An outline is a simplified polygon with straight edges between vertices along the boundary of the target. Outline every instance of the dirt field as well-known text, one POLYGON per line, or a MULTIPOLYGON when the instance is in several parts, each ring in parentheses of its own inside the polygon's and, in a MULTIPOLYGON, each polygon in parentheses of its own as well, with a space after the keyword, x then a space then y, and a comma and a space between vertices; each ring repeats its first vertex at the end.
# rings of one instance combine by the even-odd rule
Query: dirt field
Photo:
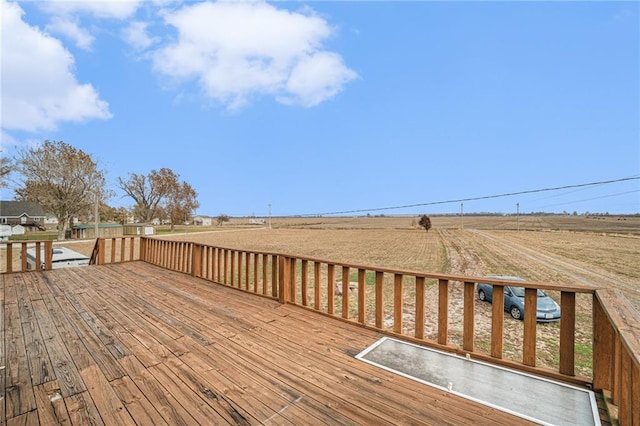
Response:
MULTIPOLYGON (((311 257, 345 263, 475 276, 494 275, 518 275, 528 280, 567 284, 584 284, 597 287, 620 288, 636 309, 640 310, 640 217, 622 217, 591 218, 580 216, 542 216, 432 217, 433 228, 428 232, 416 228, 417 217, 307 218, 274 218, 271 222, 272 229, 249 225, 247 220, 237 219, 204 233, 202 228, 184 227, 170 237, 185 241, 192 241, 230 248, 265 251, 311 257)), ((578 374, 590 375, 591 299, 578 294, 576 360, 578 374)), ((539 364, 553 367, 557 366, 557 345, 560 328, 555 324, 538 324, 539 335, 537 353, 539 364)), ((505 357, 520 360, 522 351, 522 322, 513 320, 505 312, 505 357)), ((476 312, 476 346, 482 350, 489 351, 491 305, 478 301, 476 312)), ((452 285, 450 291, 450 329, 452 333, 451 343, 459 344, 461 340, 462 285, 452 285)), ((426 337, 435 338, 437 286, 429 282, 427 297, 426 337)), ((405 329, 410 333, 412 329, 412 289, 410 284, 405 287, 405 329)), ((92 242, 68 242, 64 244, 82 253, 91 254, 92 242)), ((550 291, 550 296, 559 301, 559 294, 550 291)), ((392 312, 384 312, 391 318, 392 312)))
MULTIPOLYGON (((245 229, 240 219, 208 233, 193 233, 188 230, 175 238, 232 248, 277 252, 357 264, 477 276, 492 275, 518 275, 528 280, 568 284, 584 284, 597 287, 613 287, 621 289, 640 312, 640 217, 596 219, 578 217, 521 217, 517 223, 515 217, 466 217, 463 224, 457 217, 432 217, 433 228, 428 233, 414 227, 416 218, 317 218, 273 219, 271 229, 245 229)), ((577 295, 578 336, 576 344, 576 361, 579 374, 590 375, 591 301, 588 296, 577 295)), ((538 363, 553 367, 558 363, 556 347, 559 337, 559 325, 555 324, 539 324, 538 363)), ((522 344, 522 322, 513 320, 505 312, 505 356, 520 360, 522 344)), ((483 350, 489 351, 491 306, 478 300, 476 318, 476 345, 483 350)), ((461 341, 462 285, 453 285, 450 292, 451 307, 449 313, 453 344, 461 341)), ((436 287, 433 283, 428 290, 426 335, 435 339, 436 287)), ((410 284, 405 290, 405 312, 412 312, 410 284)), ((413 326, 410 314, 405 319, 405 329, 411 330, 413 326)), ((550 292, 551 297, 559 301, 559 293, 550 292)))

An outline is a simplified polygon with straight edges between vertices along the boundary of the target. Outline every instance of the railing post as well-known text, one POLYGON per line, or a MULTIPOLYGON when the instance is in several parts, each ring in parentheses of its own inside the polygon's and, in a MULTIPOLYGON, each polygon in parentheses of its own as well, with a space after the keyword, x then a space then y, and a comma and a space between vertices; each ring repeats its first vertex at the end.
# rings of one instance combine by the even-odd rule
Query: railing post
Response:
POLYGON ((12 255, 13 251, 12 246, 13 244, 9 241, 6 245, 6 269, 7 273, 11 273, 13 270, 13 262, 12 255))
POLYGON ((44 255, 45 270, 51 270, 52 268, 53 248, 53 244, 51 240, 47 240, 44 244, 44 249, 45 257, 44 255))
POLYGON ((101 237, 98 241, 98 254, 97 261, 98 265, 104 265, 105 263, 105 239, 101 237))
POLYGON ((560 349, 559 370, 561 374, 571 375, 575 375, 575 302, 576 300, 575 293, 562 291, 561 294, 561 310, 562 316, 560 326, 560 349))
POLYGON ((607 390, 611 391, 613 388, 613 376, 614 330, 609 320, 597 295, 594 293, 592 300, 592 308, 593 312, 592 316, 593 330, 593 387, 597 390, 607 390))

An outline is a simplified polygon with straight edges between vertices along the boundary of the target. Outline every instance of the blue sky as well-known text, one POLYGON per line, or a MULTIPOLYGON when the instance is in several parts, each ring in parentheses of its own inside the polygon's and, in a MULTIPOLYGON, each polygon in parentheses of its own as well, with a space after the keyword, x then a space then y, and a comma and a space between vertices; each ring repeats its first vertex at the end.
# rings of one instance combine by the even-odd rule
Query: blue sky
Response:
MULTIPOLYGON (((464 212, 515 212, 517 203, 521 211, 640 213, 640 52, 640 5, 636 2, 188 2, 164 0, 155 2, 2 2, 2 155, 12 156, 19 147, 48 140, 62 140, 92 155, 107 173, 107 179, 116 196, 109 201, 114 206, 132 206, 117 188, 116 178, 168 167, 198 191, 199 214, 266 215, 270 204, 273 216, 369 210, 371 214, 459 213, 462 199, 631 178, 620 182, 464 202, 464 212), (422 206, 384 210, 374 209, 417 204, 422 206)), ((2 191, 2 199, 12 199, 11 187, 2 191)))

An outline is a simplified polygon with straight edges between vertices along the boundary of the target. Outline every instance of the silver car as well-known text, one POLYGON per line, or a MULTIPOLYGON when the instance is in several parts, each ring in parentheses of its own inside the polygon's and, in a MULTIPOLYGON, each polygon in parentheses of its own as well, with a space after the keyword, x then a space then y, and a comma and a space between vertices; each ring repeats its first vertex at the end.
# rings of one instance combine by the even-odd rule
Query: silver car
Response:
MULTIPOLYGON (((524 302, 525 290, 523 287, 511 286, 504 286, 504 310, 509 312, 514 319, 522 320, 524 317, 524 302)), ((559 321, 561 315, 560 308, 554 300, 541 290, 537 289, 537 313, 536 318, 538 322, 548 322, 559 321)), ((477 289, 478 296, 481 301, 492 302, 493 285, 484 283, 477 283, 477 289)), ((491 276, 490 278, 518 281, 524 281, 523 278, 510 276, 491 276)))

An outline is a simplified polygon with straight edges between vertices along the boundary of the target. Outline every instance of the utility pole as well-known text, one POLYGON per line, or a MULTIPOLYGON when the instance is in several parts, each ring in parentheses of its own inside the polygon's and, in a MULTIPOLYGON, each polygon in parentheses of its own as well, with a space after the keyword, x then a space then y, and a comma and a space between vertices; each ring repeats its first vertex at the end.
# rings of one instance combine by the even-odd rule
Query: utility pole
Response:
POLYGON ((272 228, 271 221, 271 203, 269 203, 268 206, 269 210, 268 223, 269 230, 270 229, 272 228))
POLYGON ((465 228, 464 227, 463 216, 463 203, 461 203, 461 229, 465 228))
POLYGON ((519 233, 519 203, 516 203, 517 209, 517 230, 519 233))

